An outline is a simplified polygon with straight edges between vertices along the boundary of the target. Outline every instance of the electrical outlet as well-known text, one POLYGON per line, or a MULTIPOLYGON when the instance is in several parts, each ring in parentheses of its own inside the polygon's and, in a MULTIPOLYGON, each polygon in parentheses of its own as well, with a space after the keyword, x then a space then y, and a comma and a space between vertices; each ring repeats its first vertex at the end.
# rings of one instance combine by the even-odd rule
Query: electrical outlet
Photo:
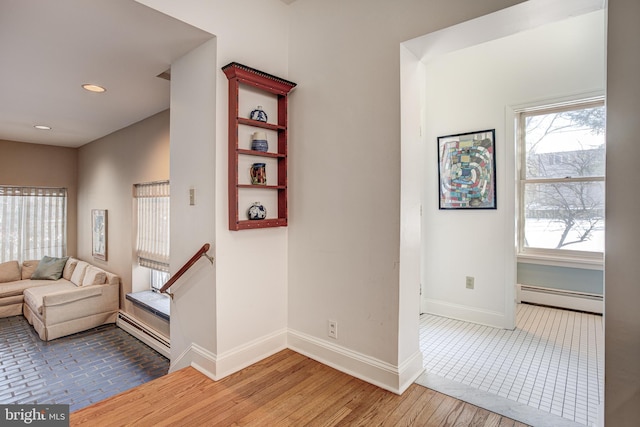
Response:
POLYGON ((469 289, 474 289, 474 277, 470 276, 466 276, 466 288, 469 289))
POLYGON ((328 320, 328 335, 330 338, 337 339, 338 328, 338 324, 337 321, 332 320, 328 320))

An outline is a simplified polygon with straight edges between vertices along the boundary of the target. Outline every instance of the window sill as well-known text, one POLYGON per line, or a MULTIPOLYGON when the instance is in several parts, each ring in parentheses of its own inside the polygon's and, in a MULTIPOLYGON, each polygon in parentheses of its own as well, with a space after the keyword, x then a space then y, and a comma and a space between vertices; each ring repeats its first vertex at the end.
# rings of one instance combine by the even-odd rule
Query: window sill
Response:
POLYGON ((569 268, 573 268, 595 270, 603 270, 604 264, 602 259, 552 256, 537 254, 518 254, 517 258, 517 262, 531 264, 545 265, 569 268))
POLYGON ((167 295, 154 292, 149 290, 140 292, 129 293, 126 295, 126 299, 132 302, 136 305, 167 321, 170 321, 170 299, 167 295))

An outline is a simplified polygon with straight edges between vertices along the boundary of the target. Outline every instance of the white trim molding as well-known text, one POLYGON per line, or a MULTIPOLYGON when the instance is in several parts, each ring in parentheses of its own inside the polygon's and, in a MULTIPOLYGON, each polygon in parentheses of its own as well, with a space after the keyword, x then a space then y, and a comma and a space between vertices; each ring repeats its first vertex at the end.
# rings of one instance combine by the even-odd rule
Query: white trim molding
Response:
POLYGON ((404 392, 422 373, 424 369, 422 365, 423 361, 423 355, 419 350, 398 366, 394 365, 346 348, 336 345, 301 332, 289 329, 288 336, 288 347, 292 350, 309 357, 319 362, 379 387, 397 394, 404 392))
POLYGON ((598 270, 602 271, 604 268, 604 263, 603 256, 587 258, 589 257, 562 257, 539 254, 519 253, 516 260, 520 263, 543 265, 570 268, 575 268, 593 270, 598 270))
POLYGON ((287 348, 292 350, 333 368, 394 393, 401 394, 424 372, 422 352, 417 351, 397 366, 294 330, 281 330, 220 354, 215 354, 193 343, 172 362, 169 371, 173 372, 188 366, 193 367, 214 381, 219 380, 287 348))
POLYGON ((481 309, 464 305, 454 304, 443 301, 427 298, 423 298, 423 312, 431 314, 493 327, 508 329, 512 329, 507 322, 505 313, 481 309))
POLYGON ((193 343, 174 360, 171 363, 169 371, 170 373, 188 366, 191 366, 213 380, 216 381, 241 370, 286 348, 287 336, 286 330, 281 330, 257 339, 220 354, 216 354, 194 343, 193 343))
POLYGON ((229 375, 247 367, 276 353, 287 348, 287 331, 284 329, 259 338, 228 351, 223 352, 217 355, 217 379, 223 378, 229 375))

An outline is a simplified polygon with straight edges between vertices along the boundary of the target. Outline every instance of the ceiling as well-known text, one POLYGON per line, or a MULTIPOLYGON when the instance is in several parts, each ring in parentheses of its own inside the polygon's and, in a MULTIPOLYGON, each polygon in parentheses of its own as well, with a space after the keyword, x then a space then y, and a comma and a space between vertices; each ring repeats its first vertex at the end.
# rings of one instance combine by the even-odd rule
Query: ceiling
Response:
POLYGON ((156 76, 170 69, 170 63, 214 36, 131 0, 3 0, 0 4, 0 139, 15 141, 73 147, 78 147, 169 108, 170 81, 156 76), (86 82, 106 87, 107 91, 101 94, 88 92, 80 86, 86 82), (33 125, 48 125, 52 130, 37 130, 33 125))

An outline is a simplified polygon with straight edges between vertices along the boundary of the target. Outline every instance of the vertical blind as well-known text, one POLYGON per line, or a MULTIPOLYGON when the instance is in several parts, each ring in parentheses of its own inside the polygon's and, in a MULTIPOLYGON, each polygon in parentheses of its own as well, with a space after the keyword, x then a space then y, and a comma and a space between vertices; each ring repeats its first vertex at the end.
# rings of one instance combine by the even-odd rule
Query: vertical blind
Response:
POLYGON ((136 249, 139 265, 153 269, 166 272, 169 272, 169 258, 170 240, 169 236, 170 204, 169 181, 137 184, 134 187, 134 196, 137 202, 137 240, 136 249))
POLYGON ((15 260, 21 261, 25 260, 40 259, 44 256, 60 257, 66 255, 66 239, 67 233, 66 202, 67 191, 63 188, 16 187, 8 186, 0 186, 0 262, 15 260))

